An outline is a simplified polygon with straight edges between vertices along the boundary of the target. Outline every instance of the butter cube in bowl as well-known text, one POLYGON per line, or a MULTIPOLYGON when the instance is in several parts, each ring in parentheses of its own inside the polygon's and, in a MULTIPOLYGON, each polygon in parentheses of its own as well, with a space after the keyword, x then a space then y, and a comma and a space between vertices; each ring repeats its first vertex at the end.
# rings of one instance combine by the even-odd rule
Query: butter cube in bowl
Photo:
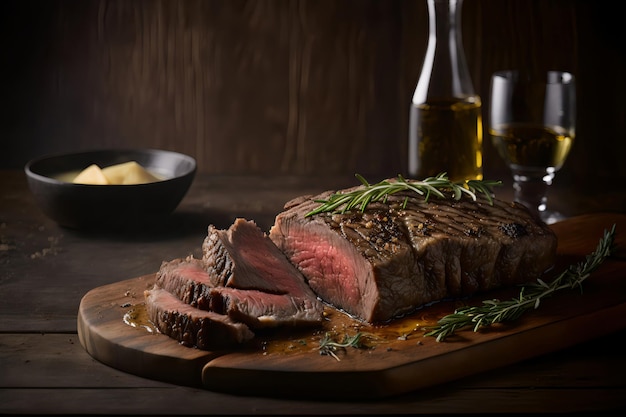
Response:
POLYGON ((25 169, 29 187, 36 201, 46 215, 64 227, 79 229, 90 229, 120 227, 131 227, 155 222, 171 214, 180 203, 192 184, 196 171, 196 162, 193 157, 176 152, 154 149, 131 149, 127 150, 109 149, 45 156, 31 160, 26 164, 25 169))

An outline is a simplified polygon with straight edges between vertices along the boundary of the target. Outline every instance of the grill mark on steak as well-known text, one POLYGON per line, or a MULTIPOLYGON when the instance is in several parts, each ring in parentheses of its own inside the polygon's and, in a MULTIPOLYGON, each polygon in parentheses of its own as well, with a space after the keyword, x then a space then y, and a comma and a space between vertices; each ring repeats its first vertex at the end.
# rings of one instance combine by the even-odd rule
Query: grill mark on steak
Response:
POLYGON ((206 350, 224 349, 245 343, 253 338, 254 334, 245 324, 234 321, 227 316, 210 311, 201 310, 185 303, 166 290, 157 288, 145 291, 146 309, 148 316, 160 332, 176 340, 188 347, 195 347, 206 350))
POLYGON ((317 200, 327 199, 333 192, 329 191, 316 196, 288 202, 285 210, 278 215, 269 235, 276 244, 302 272, 315 292, 325 301, 367 322, 383 322, 412 311, 430 302, 467 296, 504 286, 527 282, 537 278, 553 265, 556 249, 556 236, 545 224, 531 214, 524 206, 495 199, 491 205, 482 195, 475 201, 464 195, 460 200, 431 198, 428 202, 415 194, 400 193, 389 196, 386 203, 370 203, 364 212, 352 211, 341 214, 323 213, 310 217, 304 215, 318 206, 317 200))

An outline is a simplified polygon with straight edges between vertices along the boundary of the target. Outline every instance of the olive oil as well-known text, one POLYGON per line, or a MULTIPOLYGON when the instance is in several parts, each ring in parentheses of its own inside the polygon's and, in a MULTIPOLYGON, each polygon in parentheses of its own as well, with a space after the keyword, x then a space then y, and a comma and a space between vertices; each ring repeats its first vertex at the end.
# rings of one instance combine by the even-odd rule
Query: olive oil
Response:
POLYGON ((461 24, 462 10, 462 0, 428 0, 429 22, 429 35, 426 53, 410 107, 410 116, 408 154, 408 176, 421 180, 446 173, 449 180, 456 182, 471 180, 483 180, 482 155, 482 103, 479 95, 475 93, 463 49, 461 24))
POLYGON ((534 168, 544 171, 556 171, 560 169, 566 160, 572 146, 574 135, 562 128, 528 124, 513 124, 493 127, 489 132, 494 146, 511 169, 534 168))
POLYGON ((480 97, 474 96, 466 100, 434 100, 421 104, 413 104, 410 114, 409 153, 409 175, 415 178, 424 178, 437 175, 442 172, 447 172, 449 179, 453 181, 458 181, 474 179, 481 180, 483 176, 482 171, 482 143, 483 139, 480 97))

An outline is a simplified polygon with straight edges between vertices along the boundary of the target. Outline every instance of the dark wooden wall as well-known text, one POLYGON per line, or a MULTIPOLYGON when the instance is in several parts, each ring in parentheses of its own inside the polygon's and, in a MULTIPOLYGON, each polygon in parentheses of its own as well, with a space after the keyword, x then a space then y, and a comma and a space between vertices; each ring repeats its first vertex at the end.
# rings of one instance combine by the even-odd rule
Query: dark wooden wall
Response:
MULTIPOLYGON (((356 172, 376 176, 393 176, 406 169, 408 108, 426 46, 427 12, 425 0, 52 0, 46 1, 11 0, 0 3, 2 95, 0 168, 21 168, 28 159, 45 153, 108 147, 155 147, 185 152, 197 158, 200 172, 215 174, 352 174, 356 172)), ((561 69, 572 71, 578 78, 578 136, 569 159, 559 176, 563 182, 588 179, 625 178, 626 133, 626 47, 623 17, 605 1, 562 0, 464 0, 463 25, 465 51, 476 90, 482 95, 486 112, 489 77, 494 70, 525 66, 540 70, 561 69)), ((487 139, 485 143, 485 174, 491 178, 508 173, 487 139)))

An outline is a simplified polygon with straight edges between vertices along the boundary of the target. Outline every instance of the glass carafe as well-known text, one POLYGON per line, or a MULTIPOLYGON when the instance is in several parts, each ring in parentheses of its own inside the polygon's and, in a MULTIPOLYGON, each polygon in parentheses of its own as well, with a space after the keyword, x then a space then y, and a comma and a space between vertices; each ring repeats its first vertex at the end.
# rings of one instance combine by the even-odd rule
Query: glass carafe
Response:
POLYGON ((429 16, 429 37, 426 54, 423 65, 413 97, 410 113, 409 140, 409 177, 421 179, 445 172, 452 181, 482 179, 482 143, 483 137, 481 99, 474 91, 462 44, 461 21, 462 0, 427 0, 429 16))

